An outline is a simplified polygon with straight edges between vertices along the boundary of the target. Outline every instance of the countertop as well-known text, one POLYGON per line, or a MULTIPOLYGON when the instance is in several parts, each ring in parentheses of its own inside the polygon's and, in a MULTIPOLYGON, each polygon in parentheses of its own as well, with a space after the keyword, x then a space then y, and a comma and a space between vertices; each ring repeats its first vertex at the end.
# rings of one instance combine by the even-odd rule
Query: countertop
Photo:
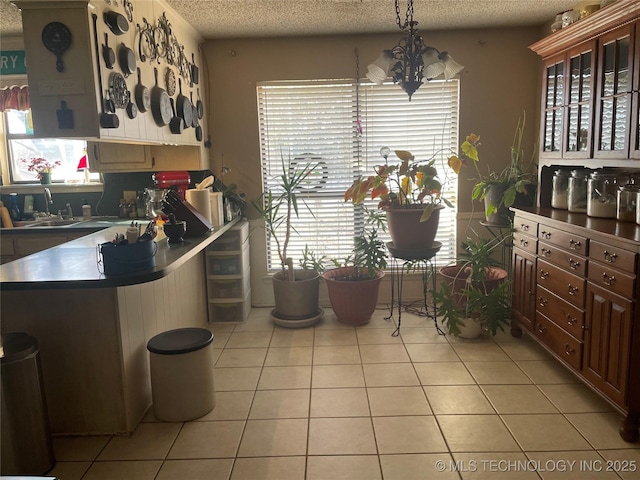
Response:
MULTIPOLYGON (((240 217, 200 237, 185 238, 181 244, 169 244, 161 231, 155 239, 157 243, 156 264, 154 268, 126 275, 108 276, 101 272, 102 268, 98 264, 98 245, 113 240, 117 233, 125 233, 130 221, 101 219, 63 227, 66 230, 103 228, 98 231, 60 245, 5 264, 0 265, 0 279, 2 290, 93 288, 116 287, 149 282, 165 276, 199 253, 239 221, 240 217)), ((34 231, 33 227, 12 230, 23 232, 34 231)), ((39 226, 36 230, 42 230, 39 226)))

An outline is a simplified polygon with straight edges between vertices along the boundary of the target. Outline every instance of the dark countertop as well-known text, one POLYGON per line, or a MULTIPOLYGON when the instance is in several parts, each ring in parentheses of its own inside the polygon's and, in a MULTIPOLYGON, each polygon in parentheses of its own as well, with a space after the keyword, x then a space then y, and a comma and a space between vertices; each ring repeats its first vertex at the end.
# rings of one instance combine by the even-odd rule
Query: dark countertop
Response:
MULTIPOLYGON (((156 264, 154 268, 126 275, 108 276, 100 272, 98 264, 98 245, 112 240, 117 233, 125 233, 130 222, 119 218, 116 227, 106 219, 96 219, 97 225, 88 225, 89 222, 63 227, 65 231, 79 228, 102 229, 66 243, 28 256, 0 266, 0 281, 2 290, 92 288, 116 287, 149 282, 165 276, 199 253, 240 220, 239 217, 225 225, 197 238, 187 238, 180 244, 169 244, 161 231, 156 238, 157 245, 156 264)), ((22 232, 34 231, 33 227, 12 230, 22 232)), ((43 231, 39 226, 36 230, 43 231)))

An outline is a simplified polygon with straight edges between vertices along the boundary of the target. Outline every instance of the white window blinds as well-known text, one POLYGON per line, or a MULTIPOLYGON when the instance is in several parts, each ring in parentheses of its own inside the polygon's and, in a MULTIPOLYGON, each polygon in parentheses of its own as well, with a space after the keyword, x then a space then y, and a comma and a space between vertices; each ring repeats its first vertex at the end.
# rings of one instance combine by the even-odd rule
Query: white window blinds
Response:
MULTIPOLYGON (((410 101, 397 84, 359 86, 359 100, 354 80, 340 81, 284 82, 265 82, 257 85, 264 191, 278 191, 278 176, 282 174, 282 158, 287 167, 310 162, 321 164, 298 197, 304 204, 299 204, 299 216, 293 223, 295 229, 288 251, 296 266, 306 245, 313 251, 330 259, 342 260, 351 254, 354 236, 361 230, 362 210, 344 202, 344 192, 359 175, 372 175, 374 166, 384 161, 378 152, 383 145, 395 150, 409 150, 419 159, 428 159, 439 151, 438 162, 441 180, 447 179, 443 193, 456 206, 457 182, 446 162, 452 151, 457 151, 458 131, 458 80, 425 83, 410 101), (358 129, 358 112, 362 133, 358 129)), ((446 208, 441 214, 437 240, 444 244, 437 258, 439 265, 451 261, 455 253, 455 209, 446 208)), ((280 265, 275 245, 267 238, 269 270, 279 269, 280 265)), ((378 232, 383 241, 389 241, 388 233, 378 232)), ((377 201, 367 204, 375 210, 377 201)))

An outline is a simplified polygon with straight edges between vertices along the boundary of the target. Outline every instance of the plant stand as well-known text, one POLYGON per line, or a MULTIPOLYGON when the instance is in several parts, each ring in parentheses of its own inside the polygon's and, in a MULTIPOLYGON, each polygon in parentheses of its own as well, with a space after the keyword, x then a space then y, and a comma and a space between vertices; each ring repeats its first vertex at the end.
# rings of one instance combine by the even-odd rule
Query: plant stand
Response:
POLYGON ((431 248, 425 248, 417 250, 396 249, 391 241, 386 244, 391 256, 391 297, 390 314, 384 320, 393 319, 396 300, 396 290, 397 294, 398 317, 397 327, 391 336, 398 336, 400 332, 402 312, 403 307, 402 299, 404 275, 412 270, 419 270, 422 276, 423 284, 423 304, 420 312, 426 316, 433 319, 436 330, 441 335, 446 335, 439 327, 437 323, 437 307, 434 301, 431 314, 427 299, 427 294, 429 289, 428 282, 430 277, 432 283, 431 287, 434 292, 436 288, 436 273, 434 264, 434 260, 437 253, 442 248, 442 243, 437 241, 433 243, 431 248))

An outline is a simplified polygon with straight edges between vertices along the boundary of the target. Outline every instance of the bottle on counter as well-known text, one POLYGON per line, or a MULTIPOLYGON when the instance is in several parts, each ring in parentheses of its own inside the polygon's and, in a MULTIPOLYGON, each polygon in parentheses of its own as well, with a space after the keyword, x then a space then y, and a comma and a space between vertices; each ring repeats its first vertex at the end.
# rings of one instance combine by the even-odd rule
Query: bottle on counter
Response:
POLYGON ((85 218, 91 218, 92 214, 91 205, 89 205, 86 198, 83 199, 82 210, 82 217, 85 218))
POLYGON ((18 204, 17 193, 10 193, 10 206, 9 210, 12 221, 19 221, 21 218, 21 212, 18 206, 18 204))
POLYGON ((122 198, 121 200, 120 198, 119 209, 119 217, 122 218, 129 218, 128 206, 124 198, 122 198))

